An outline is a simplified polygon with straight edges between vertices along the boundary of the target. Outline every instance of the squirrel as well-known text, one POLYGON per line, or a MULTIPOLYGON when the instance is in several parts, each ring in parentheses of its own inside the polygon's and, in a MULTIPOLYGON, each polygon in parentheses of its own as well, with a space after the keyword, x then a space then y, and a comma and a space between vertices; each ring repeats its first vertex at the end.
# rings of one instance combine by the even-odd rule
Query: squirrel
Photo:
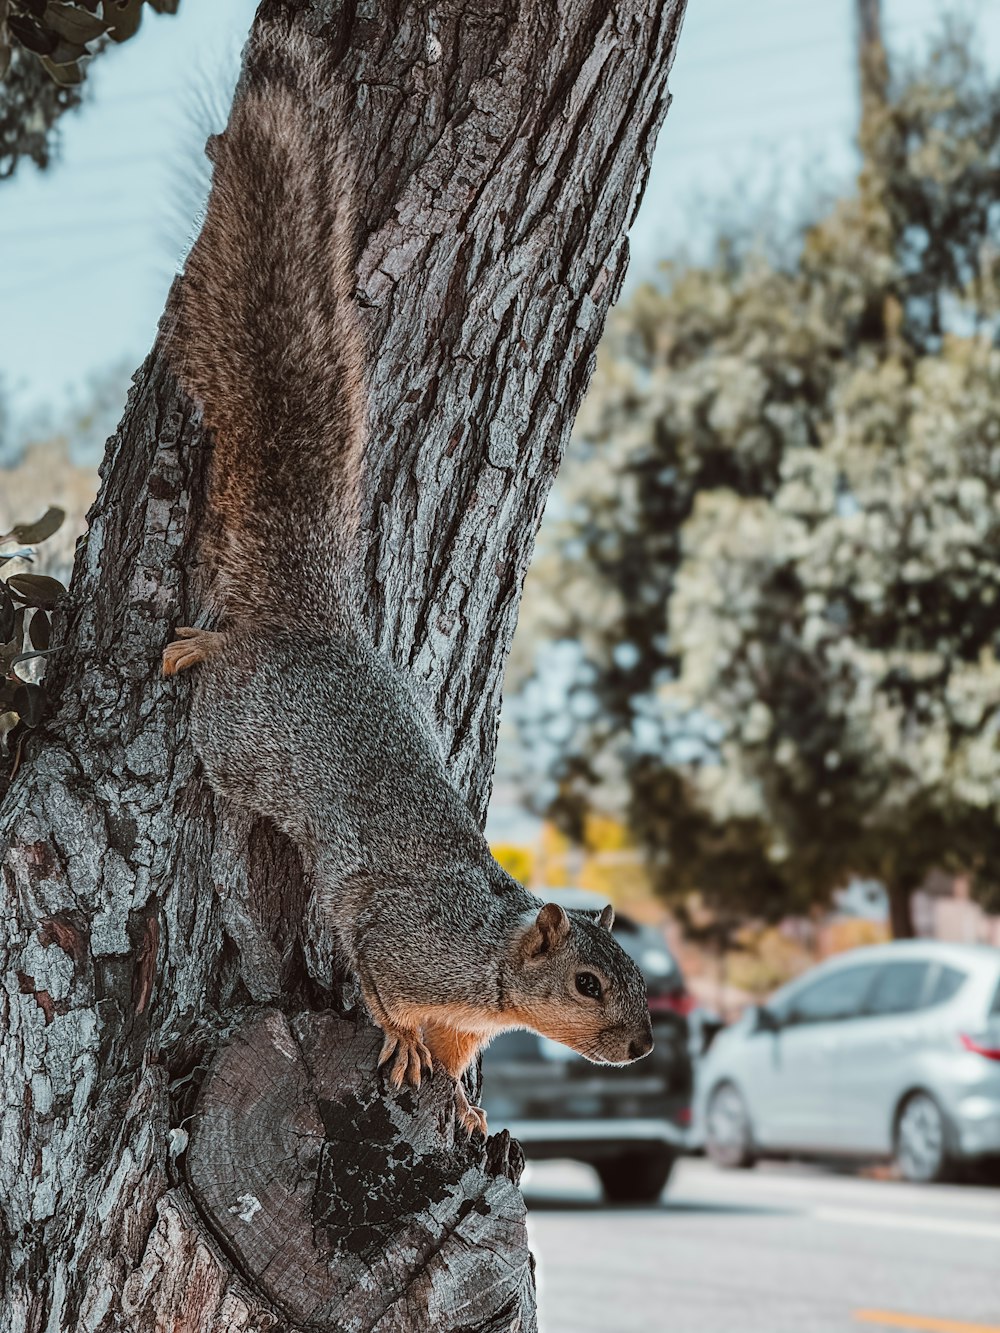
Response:
POLYGON ((433 728, 403 674, 375 648, 366 631, 355 588, 366 431, 363 342, 356 302, 352 169, 332 72, 313 39, 265 26, 253 36, 228 126, 207 145, 214 172, 203 227, 185 263, 166 340, 167 359, 186 395, 200 410, 210 444, 206 510, 198 542, 214 581, 203 616, 214 628, 180 627, 162 655, 165 675, 197 667, 191 707, 191 737, 210 784, 223 797, 276 824, 295 842, 372 1018, 385 1035, 378 1062, 396 1090, 440 1066, 455 1082, 456 1117, 469 1132, 486 1132, 486 1116, 467 1097, 461 1077, 486 1042, 504 1030, 524 1027, 564 1043, 594 1062, 627 1064, 653 1049, 644 977, 612 935, 613 911, 570 911, 534 896, 499 866, 471 812, 449 779, 433 728))

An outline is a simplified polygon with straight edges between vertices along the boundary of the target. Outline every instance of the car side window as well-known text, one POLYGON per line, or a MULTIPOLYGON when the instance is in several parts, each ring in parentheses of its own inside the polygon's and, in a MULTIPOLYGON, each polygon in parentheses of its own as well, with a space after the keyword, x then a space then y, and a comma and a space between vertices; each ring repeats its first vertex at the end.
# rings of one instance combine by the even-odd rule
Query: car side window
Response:
POLYGON ((883 1016, 913 1012, 929 1004, 928 985, 930 966, 928 961, 910 959, 892 962, 881 968, 867 1000, 866 1012, 874 1016, 883 1016))
POLYGON ((968 978, 968 974, 960 969, 941 963, 928 1005, 935 1005, 943 1003, 951 999, 959 990, 968 978))
POLYGON ((797 1025, 820 1022, 839 1021, 856 1017, 862 1013, 866 996, 877 969, 873 963, 859 966, 844 967, 806 986, 789 1000, 786 1009, 786 1022, 797 1025))

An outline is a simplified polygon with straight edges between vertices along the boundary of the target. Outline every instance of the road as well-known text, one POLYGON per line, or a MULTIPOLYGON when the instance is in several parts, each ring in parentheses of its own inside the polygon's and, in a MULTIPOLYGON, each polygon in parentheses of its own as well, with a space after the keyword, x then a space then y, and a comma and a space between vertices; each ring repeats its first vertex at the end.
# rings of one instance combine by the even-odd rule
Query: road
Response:
POLYGON ((896 1182, 827 1174, 818 1169, 776 1163, 747 1172, 721 1172, 702 1159, 679 1162, 665 1195, 654 1208, 605 1208, 590 1170, 573 1163, 530 1164, 523 1184, 529 1207, 529 1231, 538 1262, 541 1333, 867 1333, 904 1329, 933 1333, 1000 1333, 1000 1189, 955 1186, 915 1187, 896 1182))

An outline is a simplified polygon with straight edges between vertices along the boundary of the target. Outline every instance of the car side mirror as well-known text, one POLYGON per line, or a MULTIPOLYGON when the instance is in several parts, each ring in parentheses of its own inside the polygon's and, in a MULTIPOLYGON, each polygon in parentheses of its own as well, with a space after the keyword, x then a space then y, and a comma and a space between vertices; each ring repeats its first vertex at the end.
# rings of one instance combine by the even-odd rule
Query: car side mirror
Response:
POLYGON ((768 1032, 775 1033, 781 1030, 782 1024, 777 1015, 765 1006, 761 1005, 756 1007, 753 1031, 758 1032, 768 1032))

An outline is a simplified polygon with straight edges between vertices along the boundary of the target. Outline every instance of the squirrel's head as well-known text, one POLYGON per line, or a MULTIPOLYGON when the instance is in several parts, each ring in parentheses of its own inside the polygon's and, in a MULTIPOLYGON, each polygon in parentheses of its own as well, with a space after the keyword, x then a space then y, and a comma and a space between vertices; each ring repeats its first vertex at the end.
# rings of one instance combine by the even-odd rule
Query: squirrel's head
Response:
POLYGON ((514 959, 509 995, 520 1022, 526 1027, 566 1045, 593 1062, 625 1065, 648 1054, 653 1045, 645 982, 637 966, 612 936, 613 910, 609 905, 599 913, 565 909, 552 902, 543 905, 531 922, 519 930, 513 943, 514 959))

